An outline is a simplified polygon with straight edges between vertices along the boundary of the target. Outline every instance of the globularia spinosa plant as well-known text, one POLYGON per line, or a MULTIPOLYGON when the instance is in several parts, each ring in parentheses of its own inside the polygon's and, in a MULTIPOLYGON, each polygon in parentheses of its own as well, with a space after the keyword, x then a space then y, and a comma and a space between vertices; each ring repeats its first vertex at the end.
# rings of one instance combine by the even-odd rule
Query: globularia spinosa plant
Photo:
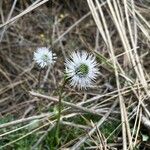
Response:
MULTIPOLYGON (((61 101, 62 97, 63 89, 66 83, 69 82, 71 87, 77 88, 80 90, 88 88, 92 86, 97 77, 100 73, 98 69, 98 64, 97 64, 95 56, 90 54, 85 51, 76 51, 72 53, 69 58, 66 59, 64 63, 65 67, 65 76, 63 84, 60 88, 59 97, 58 115, 57 120, 57 125, 55 137, 59 144, 59 128, 61 113, 61 101)), ((52 65, 55 61, 56 57, 56 54, 54 53, 46 47, 40 47, 42 48, 37 48, 36 52, 34 52, 34 56, 33 58, 35 62, 39 65, 41 69, 45 68, 47 66, 52 66, 52 65)))

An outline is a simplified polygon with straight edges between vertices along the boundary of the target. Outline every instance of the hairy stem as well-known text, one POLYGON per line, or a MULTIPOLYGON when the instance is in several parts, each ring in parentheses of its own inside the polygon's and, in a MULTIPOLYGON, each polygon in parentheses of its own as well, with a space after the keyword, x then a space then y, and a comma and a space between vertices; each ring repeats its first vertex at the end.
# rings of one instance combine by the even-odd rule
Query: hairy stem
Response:
POLYGON ((39 72, 38 79, 38 84, 37 88, 40 88, 41 80, 42 69, 43 71, 42 67, 39 72))
POLYGON ((57 144, 59 145, 60 140, 59 140, 60 126, 61 110, 62 108, 62 103, 61 103, 63 91, 64 88, 66 83, 66 80, 64 80, 62 85, 59 91, 59 97, 58 110, 57 122, 56 131, 56 135, 55 133, 57 144))

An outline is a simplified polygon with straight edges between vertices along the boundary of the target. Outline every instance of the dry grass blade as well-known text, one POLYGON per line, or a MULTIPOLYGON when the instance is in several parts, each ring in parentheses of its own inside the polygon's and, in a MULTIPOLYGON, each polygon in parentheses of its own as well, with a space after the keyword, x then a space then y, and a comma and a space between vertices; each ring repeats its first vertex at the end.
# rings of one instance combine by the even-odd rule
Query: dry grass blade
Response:
POLYGON ((2 124, 0 126, 0 130, 2 128, 6 128, 6 127, 15 125, 21 123, 28 122, 29 121, 38 119, 47 117, 51 115, 51 113, 46 113, 48 114, 37 115, 39 116, 34 116, 27 118, 25 118, 18 120, 13 121, 8 123, 2 124))
MULTIPOLYGON (((62 101, 62 105, 63 104, 70 107, 77 109, 84 112, 96 115, 101 116, 102 116, 100 113, 94 110, 83 107, 77 105, 66 101, 62 101)), ((58 99, 53 97, 48 96, 34 92, 31 91, 30 93, 33 97, 34 96, 46 99, 50 100, 54 102, 57 102, 58 104, 58 99)))
MULTIPOLYGON (((130 12, 131 10, 134 19, 133 22, 133 28, 131 28, 131 22, 129 19, 128 5, 126 0, 123 1, 123 5, 125 12, 124 14, 126 18, 126 20, 123 19, 123 9, 120 8, 122 7, 120 3, 113 0, 112 2, 107 0, 108 8, 106 6, 106 8, 111 16, 115 26, 121 38, 121 41, 124 47, 125 52, 126 50, 127 59, 125 59, 126 62, 130 62, 125 65, 130 65, 130 67, 134 66, 135 71, 139 81, 143 86, 147 95, 149 95, 148 87, 147 84, 141 62, 140 61, 137 51, 137 37, 138 39, 137 30, 136 13, 135 9, 135 5, 133 0, 131 2, 131 7, 130 12), (127 52, 132 46, 133 50, 134 51, 129 51, 129 53, 127 52), (124 23, 126 21, 127 25, 128 29, 126 29, 124 23), (129 32, 130 38, 126 37, 129 32)), ((93 1, 87 1, 91 10, 93 17, 102 36, 108 48, 111 59, 112 57, 112 62, 114 66, 115 73, 117 86, 118 90, 118 94, 120 101, 120 105, 122 121, 122 128, 123 140, 124 140, 123 144, 124 150, 128 149, 127 148, 127 143, 126 136, 126 132, 128 136, 129 148, 133 150, 132 144, 133 146, 132 140, 131 133, 129 125, 129 122, 127 118, 127 114, 123 98, 120 92, 120 80, 118 74, 117 65, 120 65, 117 62, 112 44, 106 21, 103 11, 100 5, 99 1, 96 1, 96 4, 93 3, 93 1), (99 15, 98 13, 95 6, 94 5, 97 5, 99 11, 99 15)), ((123 74, 125 74, 122 67, 118 66, 120 67, 123 74)))
POLYGON ((118 102, 118 101, 117 99, 109 110, 99 121, 95 126, 93 129, 88 132, 87 136, 81 138, 81 140, 77 142, 74 146, 69 149, 72 150, 80 149, 80 148, 85 141, 86 141, 88 137, 92 135, 96 130, 98 128, 104 123, 113 110, 116 106, 118 102))
MULTIPOLYGON (((110 51, 110 56, 112 59, 112 60, 114 67, 116 79, 117 86, 118 90, 118 94, 120 103, 121 114, 122 122, 122 126, 123 142, 123 149, 126 150, 127 148, 126 130, 125 122, 127 125, 127 120, 125 120, 126 116, 125 118, 126 110, 125 111, 124 106, 123 97, 121 96, 120 89, 119 77, 118 74, 116 62, 117 62, 115 56, 111 40, 110 36, 106 22, 105 18, 102 12, 102 10, 100 6, 98 1, 96 1, 96 3, 98 6, 100 13, 102 21, 102 23, 98 23, 100 22, 100 18, 94 17, 94 14, 93 16, 95 20, 95 21, 99 20, 99 22, 96 22, 98 27, 103 25, 102 24, 104 25, 104 30, 101 32, 101 29, 100 32, 103 36, 103 33, 105 30, 106 34, 106 35, 108 43, 108 48, 110 51)), ((108 0, 108 6, 109 4, 111 11, 112 9, 113 14, 114 14, 112 6, 110 2, 108 0)), ((93 7, 94 3, 93 5, 92 1, 88 1, 90 7, 91 4, 93 7)), ((96 12, 96 9, 92 7, 91 9, 92 9, 93 12, 93 8, 96 12)), ((116 23, 117 25, 117 22, 116 23)), ((104 40, 105 42, 105 39, 104 40)))
POLYGON ((29 7, 21 13, 18 15, 10 19, 4 23, 0 25, 0 29, 1 28, 5 26, 10 23, 14 22, 15 21, 21 17, 25 15, 38 7, 49 1, 50 0, 46 0, 40 1, 42 0, 38 0, 35 2, 29 7))

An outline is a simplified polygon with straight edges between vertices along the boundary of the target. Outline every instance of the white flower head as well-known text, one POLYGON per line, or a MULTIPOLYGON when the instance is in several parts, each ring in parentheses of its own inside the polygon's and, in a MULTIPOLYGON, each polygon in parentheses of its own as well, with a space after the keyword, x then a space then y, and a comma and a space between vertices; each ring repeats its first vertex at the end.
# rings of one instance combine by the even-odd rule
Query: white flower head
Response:
POLYGON ((92 86, 93 83, 100 72, 98 70, 98 65, 94 56, 87 53, 88 52, 82 51, 76 51, 78 52, 73 52, 70 57, 70 59, 67 59, 65 63, 65 69, 67 76, 70 80, 70 85, 79 89, 87 88, 88 87, 92 86))
POLYGON ((42 48, 37 48, 36 52, 34 52, 34 56, 33 59, 41 68, 45 68, 44 67, 52 65, 55 61, 54 61, 56 57, 56 54, 55 53, 51 53, 53 52, 46 47, 40 47, 42 48))

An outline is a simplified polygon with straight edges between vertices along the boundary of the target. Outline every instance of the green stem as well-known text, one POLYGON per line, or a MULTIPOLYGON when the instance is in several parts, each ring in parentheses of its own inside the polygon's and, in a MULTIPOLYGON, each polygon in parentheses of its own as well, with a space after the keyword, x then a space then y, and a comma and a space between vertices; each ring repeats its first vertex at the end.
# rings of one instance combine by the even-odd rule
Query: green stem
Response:
POLYGON ((41 80, 42 69, 43 71, 42 67, 39 72, 38 79, 38 86, 36 87, 40 88, 41 80))
POLYGON ((61 102, 62 98, 63 90, 67 81, 68 80, 64 80, 59 92, 59 98, 58 111, 57 122, 56 131, 56 135, 55 133, 57 144, 59 145, 60 140, 59 140, 60 126, 61 110, 62 106, 61 102))

